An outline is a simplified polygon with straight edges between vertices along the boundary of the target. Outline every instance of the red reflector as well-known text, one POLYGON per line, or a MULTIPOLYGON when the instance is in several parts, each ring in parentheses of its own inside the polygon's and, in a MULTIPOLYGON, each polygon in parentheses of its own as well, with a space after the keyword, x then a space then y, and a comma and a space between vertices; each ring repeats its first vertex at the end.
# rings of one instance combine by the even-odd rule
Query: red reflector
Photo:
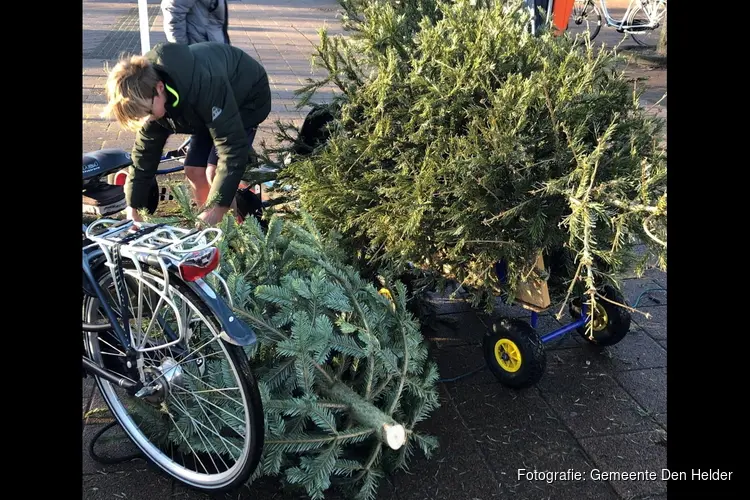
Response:
POLYGON ((114 179, 114 185, 125 185, 127 178, 127 171, 121 171, 117 173, 116 172, 114 179))
POLYGON ((218 248, 214 247, 206 250, 196 252, 190 255, 179 264, 178 267, 181 278, 185 281, 190 282, 203 278, 214 270, 218 266, 220 259, 220 253, 218 248))

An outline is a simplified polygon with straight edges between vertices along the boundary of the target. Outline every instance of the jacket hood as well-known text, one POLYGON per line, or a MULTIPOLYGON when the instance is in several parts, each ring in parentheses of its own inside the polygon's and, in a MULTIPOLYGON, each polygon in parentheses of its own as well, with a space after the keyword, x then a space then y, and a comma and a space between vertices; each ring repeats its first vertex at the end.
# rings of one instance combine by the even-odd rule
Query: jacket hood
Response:
POLYGON ((194 79, 195 63, 195 59, 189 45, 181 44, 159 44, 145 55, 156 67, 163 74, 167 74, 166 82, 172 89, 177 94, 176 99, 180 105, 183 101, 183 96, 187 97, 187 95, 191 92, 194 79), (169 68, 168 72, 165 68, 169 68))

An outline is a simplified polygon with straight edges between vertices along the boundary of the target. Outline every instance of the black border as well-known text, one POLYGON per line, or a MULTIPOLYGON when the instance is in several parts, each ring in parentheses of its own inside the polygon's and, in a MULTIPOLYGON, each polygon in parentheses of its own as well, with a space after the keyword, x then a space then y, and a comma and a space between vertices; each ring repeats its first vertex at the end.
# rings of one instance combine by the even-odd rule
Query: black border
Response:
MULTIPOLYGON (((743 167, 731 154, 742 149, 746 140, 732 135, 743 127, 722 119, 725 111, 732 112, 742 101, 742 69, 732 70, 736 63, 719 59, 737 46, 740 59, 743 45, 732 43, 721 28, 698 35, 689 1, 671 2, 669 32, 671 52, 667 87, 672 106, 667 133, 671 147, 670 204, 672 209, 669 225, 673 254, 669 262, 671 285, 667 318, 673 332, 668 348, 668 468, 673 471, 718 469, 733 472, 731 481, 669 481, 667 498, 722 498, 740 488, 742 474, 736 454, 743 453, 745 380, 739 370, 746 362, 746 353, 733 337, 743 334, 743 247, 734 243, 742 236, 744 187, 738 175, 743 167), (731 85, 738 81, 738 97, 733 99, 731 85)), ((68 61, 79 60, 76 46, 82 49, 82 33, 62 25, 82 18, 82 4, 54 1, 18 25, 17 40, 37 38, 36 47, 10 48, 23 62, 20 74, 9 68, 8 77, 19 77, 20 107, 15 113, 29 121, 20 142, 37 141, 19 170, 33 169, 33 178, 24 177, 19 185, 29 188, 22 203, 9 207, 16 223, 29 225, 19 233, 36 241, 19 244, 20 264, 36 275, 14 279, 11 291, 17 300, 6 301, 9 313, 29 307, 32 311, 24 326, 8 332, 6 348, 22 354, 6 388, 11 407, 21 411, 10 423, 20 428, 24 442, 14 452, 42 466, 41 474, 58 473, 34 484, 35 490, 47 487, 51 497, 78 490, 78 471, 71 459, 81 449, 78 399, 67 388, 79 387, 80 367, 67 360, 79 355, 77 327, 80 320, 78 296, 63 285, 81 279, 77 270, 61 262, 72 261, 78 243, 50 231, 60 219, 72 238, 77 220, 67 215, 78 210, 73 193, 74 166, 83 135, 77 117, 82 113, 77 100, 80 72, 68 61), (25 405, 15 399, 19 392, 27 400, 25 405), (40 321, 32 328, 28 319, 40 321)))
POLYGON ((696 12, 689 1, 672 2, 669 12, 668 39, 671 46, 671 63, 668 68, 668 93, 672 102, 667 131, 671 154, 669 234, 673 252, 669 265, 671 273, 667 317, 673 333, 668 345, 667 378, 668 433, 667 462, 670 471, 687 473, 688 480, 669 480, 667 498, 736 498, 731 493, 741 490, 743 473, 737 455, 744 453, 745 379, 738 370, 745 364, 746 354, 733 337, 743 335, 742 304, 745 300, 742 246, 736 244, 744 219, 741 202, 746 195, 738 178, 739 166, 732 156, 733 150, 743 148, 744 141, 733 141, 732 132, 741 128, 722 118, 726 111, 733 112, 731 83, 740 72, 732 71, 733 62, 721 60, 722 55, 729 55, 733 44, 726 36, 730 30, 722 30, 721 37, 701 38, 692 27, 696 12), (691 480, 692 470, 733 472, 730 481, 691 480))
POLYGON ((73 240, 79 227, 75 216, 80 206, 75 190, 80 185, 78 161, 82 138, 82 108, 78 101, 82 70, 82 5, 75 2, 51 2, 23 10, 6 23, 4 79, 6 83, 6 126, 14 131, 5 137, 8 156, 5 161, 6 229, 4 261, 6 270, 18 270, 20 274, 6 273, 4 350, 6 359, 4 393, 8 422, 5 440, 15 466, 32 468, 12 477, 11 481, 20 482, 28 497, 55 498, 78 493, 81 489, 76 458, 81 447, 80 369, 76 359, 80 354, 80 273, 71 264, 79 258, 80 240, 73 240))

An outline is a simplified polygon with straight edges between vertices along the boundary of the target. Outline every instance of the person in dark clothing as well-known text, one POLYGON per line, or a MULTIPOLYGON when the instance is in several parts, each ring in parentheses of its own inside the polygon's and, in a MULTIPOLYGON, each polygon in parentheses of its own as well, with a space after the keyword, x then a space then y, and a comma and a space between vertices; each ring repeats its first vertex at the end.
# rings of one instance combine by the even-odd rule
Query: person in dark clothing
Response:
POLYGON ((246 166, 258 126, 268 117, 271 109, 271 91, 266 71, 261 64, 241 49, 219 42, 202 42, 194 44, 164 43, 156 46, 144 56, 137 55, 122 59, 110 72, 106 86, 108 103, 102 115, 111 116, 123 127, 138 131, 131 156, 133 161, 125 186, 128 218, 142 220, 137 211, 146 207, 148 195, 168 137, 172 134, 191 134, 191 145, 184 163, 186 176, 191 186, 197 205, 209 207, 201 215, 202 221, 210 226, 220 221, 230 208, 236 208, 235 195, 246 166), (215 176, 210 180, 206 174, 206 167, 215 166, 215 176))

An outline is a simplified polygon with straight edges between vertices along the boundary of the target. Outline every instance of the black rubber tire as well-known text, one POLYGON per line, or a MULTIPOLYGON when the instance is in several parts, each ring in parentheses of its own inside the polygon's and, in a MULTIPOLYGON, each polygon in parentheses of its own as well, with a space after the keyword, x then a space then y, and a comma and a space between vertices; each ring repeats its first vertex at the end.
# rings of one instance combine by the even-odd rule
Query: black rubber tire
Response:
POLYGON ((532 386, 540 380, 544 373, 546 366, 546 353, 543 343, 535 329, 525 322, 521 320, 509 318, 502 318, 493 324, 491 332, 485 336, 483 344, 483 351, 488 368, 502 385, 515 389, 520 389, 532 386), (503 339, 514 343, 520 354, 520 367, 514 372, 509 371, 502 367, 497 360, 495 352, 496 346, 503 339))
MULTIPOLYGON (((257 381, 249 365, 248 360, 242 348, 220 340, 227 352, 228 357, 237 369, 239 379, 248 402, 250 437, 252 444, 246 462, 232 478, 230 482, 217 487, 205 488, 186 481, 162 467, 147 454, 134 439, 134 444, 138 446, 146 460, 155 467, 187 487, 205 493, 216 493, 231 492, 245 485, 259 464, 264 447, 265 429, 263 407, 257 381)), ((177 275, 170 275, 169 284, 190 300, 216 331, 223 331, 214 315, 177 275)), ((109 269, 101 265, 94 276, 101 287, 109 275, 109 269)), ((109 407, 110 403, 102 385, 101 379, 92 373, 103 399, 109 407)), ((83 313, 85 322, 87 313, 92 308, 91 301, 98 299, 85 296, 83 313)), ((161 277, 161 270, 141 263, 143 271, 161 277)), ((87 355, 91 358, 91 343, 86 340, 88 334, 84 333, 84 343, 87 355)), ((117 412, 110 411, 127 434, 128 432, 117 412)), ((127 260, 122 262, 125 268, 134 268, 133 264, 127 260)), ((116 368, 110 365, 110 369, 116 368)))
MULTIPOLYGON (((606 312, 608 320, 607 326, 600 330, 593 332, 593 339, 587 336, 588 325, 577 328, 578 333, 586 340, 593 344, 601 346, 609 346, 614 345, 621 341, 627 334, 630 330, 631 322, 631 315, 628 310, 600 298, 597 301, 597 305, 601 305, 606 312)), ((610 285, 605 285, 599 293, 611 301, 623 304, 628 305, 623 296, 619 291, 610 285)), ((577 298, 572 300, 569 306, 569 311, 572 317, 577 320, 581 317, 581 298, 577 298)))

